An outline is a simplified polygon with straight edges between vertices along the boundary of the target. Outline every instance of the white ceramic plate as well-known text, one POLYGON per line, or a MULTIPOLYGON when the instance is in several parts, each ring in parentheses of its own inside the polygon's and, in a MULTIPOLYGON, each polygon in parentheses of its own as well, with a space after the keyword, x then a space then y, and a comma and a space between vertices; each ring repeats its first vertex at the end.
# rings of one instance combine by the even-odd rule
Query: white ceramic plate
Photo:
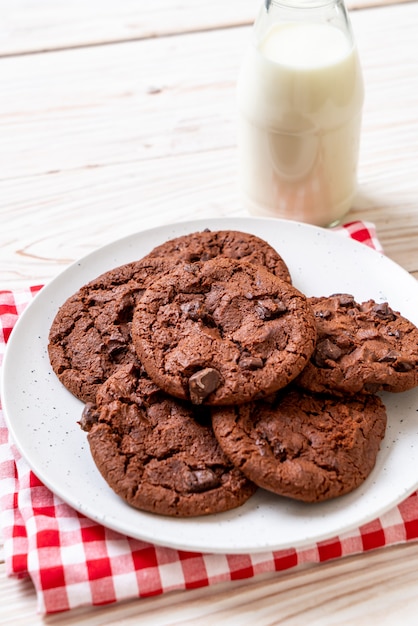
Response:
POLYGON ((377 517, 406 497, 418 487, 418 390, 400 394, 382 395, 388 411, 388 429, 374 470, 363 486, 351 494, 329 502, 311 505, 291 501, 260 490, 243 506, 231 512, 201 518, 173 519, 141 512, 130 507, 111 491, 97 470, 91 458, 85 434, 77 425, 83 405, 62 387, 51 369, 47 353, 47 339, 50 326, 59 306, 84 283, 115 266, 140 258, 154 246, 170 238, 208 227, 213 230, 234 229, 253 233, 266 239, 280 252, 290 268, 294 284, 307 295, 328 295, 338 292, 351 292, 359 302, 370 298, 387 302, 418 326, 418 283, 404 270, 377 252, 331 231, 293 222, 253 218, 232 218, 181 223, 134 234, 96 251, 68 268, 42 290, 20 318, 11 336, 4 362, 2 381, 2 397, 8 425, 16 444, 37 476, 54 492, 74 508, 100 523, 129 536, 175 548, 208 552, 237 553, 259 552, 305 545, 338 535, 377 517))

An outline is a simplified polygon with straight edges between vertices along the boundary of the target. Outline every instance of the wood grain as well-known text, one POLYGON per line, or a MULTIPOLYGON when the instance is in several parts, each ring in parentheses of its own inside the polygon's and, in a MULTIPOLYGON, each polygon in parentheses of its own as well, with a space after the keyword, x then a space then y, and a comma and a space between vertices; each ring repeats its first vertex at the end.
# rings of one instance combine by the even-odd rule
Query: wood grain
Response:
MULTIPOLYGON (((165 36, 175 34, 224 28, 253 23, 261 4, 261 0, 213 0, 209 2, 190 0, 169 3, 165 0, 155 0, 151 3, 145 0, 72 0, 68 3, 63 0, 15 0, 11 2, 0 1, 0 56, 59 50, 83 46, 91 46, 165 36)), ((347 7, 351 10, 388 4, 407 2, 413 0, 346 0, 347 7)))
POLYGON ((223 626, 299 626, 302 622, 313 626, 346 626, 376 624, 380 626, 415 626, 418 610, 417 581, 418 543, 384 549, 315 566, 305 566, 289 572, 265 575, 246 581, 233 582, 195 590, 169 593, 148 599, 141 599, 94 609, 82 608, 45 618, 36 615, 35 596, 29 580, 15 581, 5 578, 0 565, 0 597, 8 599, 1 612, 2 623, 11 623, 15 626, 36 626, 40 624, 70 626, 87 623, 91 626, 145 624, 149 626, 205 626, 219 624, 223 626))
MULTIPOLYGON (((236 184, 235 87, 239 65, 259 3, 254 0, 215 0, 209 3, 132 0, 70 0, 0 0, 0 219, 0 288, 11 288, 48 281, 72 261, 109 242, 137 230, 192 218, 243 215, 236 184)), ((274 625, 347 626, 368 624, 416 626, 418 610, 418 542, 260 578, 94 609, 88 608, 45 618, 36 615, 36 597, 30 581, 6 578, 4 563, 0 565, 0 624, 28 625, 47 624, 171 624, 274 625)), ((351 0, 348 4, 364 70, 366 92, 359 172, 359 192, 349 217, 374 221, 386 254, 418 278, 418 74, 415 67, 418 56, 418 3, 386 0, 351 0)))
MULTIPOLYGON (((236 183, 235 86, 240 61, 249 36, 248 26, 106 46, 0 59, 0 78, 4 90, 0 104, 0 213, 8 227, 0 231, 0 276, 3 286, 48 280, 70 262, 113 239, 138 229, 196 216, 242 215, 236 183)), ((418 75, 413 70, 413 59, 417 57, 418 3, 357 11, 353 21, 365 75, 366 93, 359 172, 359 194, 349 217, 373 220, 387 255, 415 274, 418 270, 416 202, 418 195, 418 153, 415 140, 418 135, 418 75), (402 24, 402 45, 392 23, 402 24), (390 62, 382 62, 382 49, 390 62)))

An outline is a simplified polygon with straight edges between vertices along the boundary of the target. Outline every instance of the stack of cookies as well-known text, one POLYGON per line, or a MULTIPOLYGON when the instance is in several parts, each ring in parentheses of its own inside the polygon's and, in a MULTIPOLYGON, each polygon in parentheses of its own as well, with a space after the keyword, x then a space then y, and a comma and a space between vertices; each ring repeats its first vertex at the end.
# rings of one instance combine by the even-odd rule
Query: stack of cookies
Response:
POLYGON ((139 260, 107 272, 81 288, 61 306, 51 326, 48 349, 52 367, 64 386, 86 404, 79 425, 86 431, 93 459, 109 486, 133 507, 158 514, 185 517, 217 513, 239 507, 261 487, 280 496, 315 503, 345 494, 359 486, 373 469, 386 426, 386 411, 378 391, 400 392, 418 385, 418 328, 387 305, 370 301, 359 304, 348 293, 308 298, 294 287, 286 262, 267 242, 253 235, 230 230, 198 232, 167 241, 139 260))

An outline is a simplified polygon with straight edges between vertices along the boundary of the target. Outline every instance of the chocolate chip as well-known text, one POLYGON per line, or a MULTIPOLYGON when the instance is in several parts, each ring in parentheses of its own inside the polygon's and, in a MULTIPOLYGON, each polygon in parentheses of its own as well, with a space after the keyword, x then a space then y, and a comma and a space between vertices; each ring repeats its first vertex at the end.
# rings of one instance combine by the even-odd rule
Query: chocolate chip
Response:
POLYGON ((399 372, 407 372, 412 370, 415 368, 415 364, 412 362, 405 359, 403 360, 397 360, 394 365, 394 369, 399 372))
POLYGON ((188 473, 187 478, 187 488, 189 492, 194 493, 200 493, 206 491, 210 489, 214 489, 220 486, 220 481, 218 476, 210 469, 201 469, 199 470, 192 470, 188 473))
POLYGON ((381 386, 377 383, 365 383, 364 387, 364 391, 371 394, 374 394, 380 391, 381 390, 381 386))
POLYGON ((392 321, 396 319, 396 315, 393 311, 389 306, 387 302, 377 304, 372 307, 372 311, 375 315, 381 319, 386 320, 392 321))
POLYGON ((186 316, 194 321, 201 319, 205 312, 202 301, 197 300, 193 300, 181 304, 180 307, 182 311, 186 316))
POLYGON ((238 363, 241 369, 246 370, 255 370, 263 367, 264 364, 262 359, 259 357, 247 356, 245 356, 240 359, 238 363))
POLYGON ((189 379, 189 390, 191 402, 196 405, 201 404, 208 395, 218 388, 221 382, 221 375, 215 368, 205 368, 194 373, 189 379))
POLYGON ((187 302, 181 304, 180 307, 182 311, 186 316, 188 318, 196 322, 200 320, 208 326, 214 327, 216 325, 213 317, 209 314, 204 305, 202 301, 198 300, 195 300, 187 302))
POLYGON ((329 360, 333 361, 337 361, 342 354, 342 350, 334 343, 328 338, 317 344, 315 352, 315 361, 318 366, 321 367, 325 366, 329 360))
POLYGON ((268 320, 276 318, 280 316, 287 311, 287 307, 281 300, 275 299, 266 299, 262 301, 258 300, 255 307, 255 310, 260 319, 264 320, 268 320))
POLYGON ((348 294, 333 294, 337 296, 338 296, 339 304, 342 307, 351 307, 355 303, 354 298, 352 295, 348 294))
POLYGON ((395 351, 389 351, 388 353, 380 358, 379 357, 379 362, 386 362, 391 363, 395 362, 399 355, 399 353, 395 351))
POLYGON ((93 403, 88 402, 84 407, 80 421, 78 423, 82 430, 87 432, 90 431, 93 425, 98 422, 98 413, 97 409, 93 403))

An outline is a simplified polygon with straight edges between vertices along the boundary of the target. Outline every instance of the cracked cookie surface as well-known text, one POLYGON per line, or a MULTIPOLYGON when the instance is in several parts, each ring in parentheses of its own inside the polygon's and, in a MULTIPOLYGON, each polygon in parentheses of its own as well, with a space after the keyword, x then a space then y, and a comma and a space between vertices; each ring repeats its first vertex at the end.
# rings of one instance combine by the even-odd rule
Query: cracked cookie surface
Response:
POLYGON ((264 266, 270 271, 287 282, 291 282, 290 272, 284 260, 274 248, 264 240, 254 235, 240 231, 230 230, 210 231, 210 229, 176 237, 154 248, 148 256, 153 257, 161 257, 174 256, 184 262, 206 261, 215 258, 224 257, 248 262, 264 266))
POLYGON ((105 382, 98 392, 96 405, 86 405, 80 425, 86 431, 92 455, 98 469, 113 490, 135 508, 163 515, 182 517, 200 516, 226 511, 242 505, 257 489, 229 460, 220 447, 212 431, 210 416, 203 407, 194 407, 168 396, 157 387, 139 367, 128 365, 122 367, 105 382))
POLYGON ((52 368, 65 387, 84 402, 93 401, 98 387, 123 364, 138 361, 132 344, 130 330, 134 308, 149 282, 177 263, 182 263, 186 260, 203 260, 220 256, 235 258, 244 258, 254 263, 259 263, 290 282, 289 271, 281 256, 265 241, 253 235, 236 231, 214 231, 204 230, 172 239, 152 249, 150 253, 137 261, 120 266, 104 273, 84 286, 74 294, 61 306, 54 319, 50 329, 48 351, 52 368))
POLYGON ((240 468, 247 477, 259 486, 280 495, 306 502, 320 502, 348 493, 359 486, 369 475, 375 464, 377 454, 385 432, 387 418, 384 405, 377 396, 367 395, 342 400, 334 397, 315 395, 295 389, 285 389, 266 400, 257 401, 238 407, 212 408, 212 422, 215 434, 222 448, 236 466, 240 468))
POLYGON ((286 385, 301 372, 313 351, 316 335, 314 318, 306 297, 291 285, 277 277, 261 266, 225 258, 220 258, 207 261, 178 265, 150 285, 143 295, 134 313, 132 328, 132 336, 138 356, 152 379, 169 394, 199 404, 218 405, 243 403, 269 394, 286 385))
POLYGON ((318 336, 316 347, 308 364, 297 381, 303 388, 316 392, 327 392, 337 394, 376 393, 380 391, 403 392, 418 385, 418 328, 397 312, 392 310, 387 302, 378 303, 373 300, 357 303, 351 294, 335 294, 328 297, 308 298, 314 312, 318 336))
POLYGON ((123 364, 139 363, 131 339, 131 325, 134 308, 149 282, 167 266, 162 259, 146 259, 121 266, 104 273, 81 288, 60 307, 53 321, 49 334, 48 352, 52 368, 64 386, 83 402, 93 402, 98 388, 107 378, 123 364))

